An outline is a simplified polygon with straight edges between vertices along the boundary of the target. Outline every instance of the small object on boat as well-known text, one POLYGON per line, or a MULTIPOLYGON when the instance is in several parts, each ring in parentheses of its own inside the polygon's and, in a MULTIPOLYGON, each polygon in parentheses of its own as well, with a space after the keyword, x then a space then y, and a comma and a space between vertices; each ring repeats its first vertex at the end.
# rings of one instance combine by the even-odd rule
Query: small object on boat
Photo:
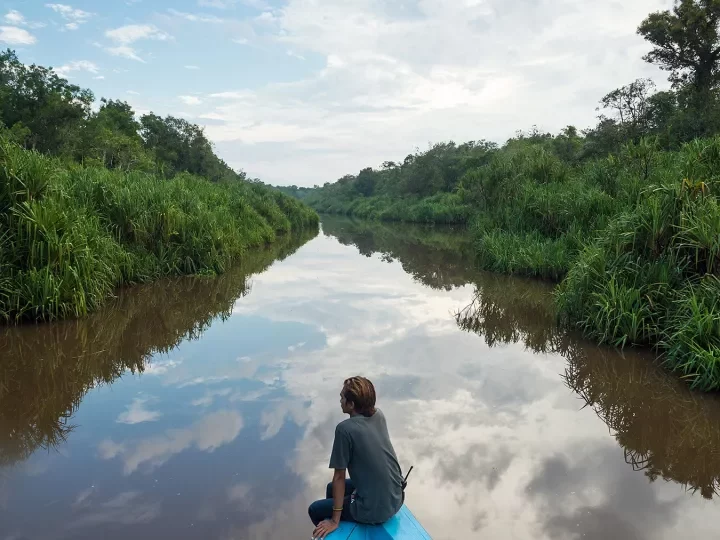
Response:
POLYGON ((407 507, 403 505, 401 509, 393 518, 381 525, 369 525, 347 522, 340 522, 339 528, 325 538, 329 540, 433 540, 407 507))

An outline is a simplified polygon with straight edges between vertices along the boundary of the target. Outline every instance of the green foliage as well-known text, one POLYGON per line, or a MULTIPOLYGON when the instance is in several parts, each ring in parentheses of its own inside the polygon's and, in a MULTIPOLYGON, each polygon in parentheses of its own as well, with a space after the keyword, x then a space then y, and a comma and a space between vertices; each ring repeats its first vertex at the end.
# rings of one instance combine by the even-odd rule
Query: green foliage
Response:
POLYGON ((601 342, 617 346, 658 346, 667 365, 681 373, 695 387, 707 390, 720 389, 720 370, 717 362, 720 351, 720 203, 715 193, 720 179, 720 137, 694 140, 675 151, 663 150, 661 136, 646 135, 624 140, 614 155, 591 159, 575 156, 572 160, 562 159, 555 147, 556 138, 536 132, 511 139, 503 148, 492 150, 481 162, 462 172, 453 191, 422 197, 407 194, 360 196, 355 188, 356 177, 345 177, 334 186, 316 191, 305 198, 321 210, 377 219, 398 219, 410 221, 469 223, 479 266, 495 271, 561 280, 556 296, 560 320, 601 342), (320 196, 332 192, 343 195, 337 198, 320 196))
POLYGON ((289 186, 277 186, 274 188, 285 194, 298 199, 303 200, 311 193, 313 188, 299 187, 295 185, 289 186))
POLYGON ((215 181, 245 180, 245 173, 234 171, 214 153, 213 147, 201 127, 174 117, 161 118, 153 113, 146 114, 138 121, 130 105, 121 101, 102 99, 99 109, 95 113, 90 109, 95 97, 92 92, 70 84, 51 69, 22 63, 13 51, 0 52, 0 124, 3 137, 27 148, 82 163, 127 171, 131 170, 158 173, 168 178, 184 171, 215 181))
POLYGON ((134 112, 127 103, 102 99, 99 111, 89 119, 81 133, 81 142, 74 157, 79 161, 83 161, 87 164, 95 164, 113 169, 130 170, 155 171, 157 167, 152 152, 145 149, 143 140, 139 133, 140 125, 135 119, 134 112))
POLYGON ((718 315, 720 308, 720 279, 715 275, 707 275, 698 282, 690 280, 677 294, 672 307, 668 312, 663 331, 661 346, 666 352, 665 362, 669 367, 678 371, 695 387, 706 390, 718 390, 720 386, 720 319, 718 315))
POLYGON ((120 172, 96 167, 70 166, 0 139, 0 271, 0 318, 13 321, 24 319, 43 320, 85 315, 103 303, 117 286, 169 275, 222 272, 251 248, 274 241, 277 235, 291 230, 317 227, 318 217, 312 210, 278 192, 244 182, 213 184, 204 179, 184 173, 170 180, 140 172, 120 172))
POLYGON ((321 212, 352 215, 374 219, 428 223, 466 223, 470 216, 470 208, 459 190, 462 176, 468 171, 488 163, 497 146, 486 141, 472 141, 458 146, 453 142, 435 145, 426 151, 408 155, 402 163, 386 162, 380 171, 365 167, 357 176, 345 176, 336 182, 316 189, 300 188, 278 188, 303 200, 321 212))
POLYGON ((670 81, 676 85, 692 84, 699 92, 705 92, 718 83, 718 62, 720 58, 720 33, 719 29, 720 19, 720 3, 715 0, 677 0, 673 10, 653 13, 644 20, 638 29, 639 33, 655 47, 643 58, 648 62, 653 63, 670 72, 670 81))
POLYGON ((369 219, 377 219, 387 221, 400 221, 420 223, 463 224, 467 222, 471 214, 471 210, 469 206, 463 203, 458 195, 449 193, 441 193, 427 198, 406 197, 402 198, 394 198, 386 196, 380 196, 354 199, 348 202, 331 203, 331 201, 315 202, 315 207, 319 212, 347 215, 369 219))
POLYGON ((222 160, 215 155, 211 143, 206 137, 202 128, 185 120, 169 116, 164 119, 151 113, 141 117, 140 134, 147 150, 153 152, 165 176, 169 177, 180 172, 187 172, 205 177, 213 181, 245 179, 244 173, 236 173, 222 160))
POLYGON ((83 315, 102 305, 118 285, 150 280, 164 275, 220 273, 252 247, 263 245, 292 230, 317 227, 318 217, 313 211, 291 198, 261 184, 245 182, 245 173, 234 171, 215 154, 201 127, 180 119, 147 114, 138 121, 133 110, 126 102, 102 99, 98 111, 92 112, 93 93, 70 84, 48 68, 24 65, 11 50, 0 54, 0 319, 15 321, 24 319, 44 320, 83 315))
POLYGON ((495 230, 481 234, 478 238, 476 246, 477 252, 477 261, 480 266, 486 269, 498 272, 531 276, 557 280, 563 276, 574 259, 576 251, 566 238, 556 239, 549 239, 537 233, 522 235, 495 230))
POLYGON ((25 130, 21 141, 29 147, 43 152, 54 153, 72 152, 77 136, 90 112, 90 107, 94 98, 92 92, 71 84, 56 74, 51 69, 33 65, 27 66, 21 62, 13 51, 0 52, 0 121, 11 130, 25 130))
POLYGON ((656 345, 664 352, 666 364, 679 371, 696 387, 706 390, 720 389, 720 372, 717 367, 720 350, 719 299, 720 255, 720 203, 712 188, 718 184, 720 139, 694 141, 677 153, 665 157, 662 170, 676 173, 675 179, 659 173, 634 204, 626 211, 616 216, 595 242, 585 248, 557 291, 557 303, 562 319, 602 342, 618 345, 656 345))

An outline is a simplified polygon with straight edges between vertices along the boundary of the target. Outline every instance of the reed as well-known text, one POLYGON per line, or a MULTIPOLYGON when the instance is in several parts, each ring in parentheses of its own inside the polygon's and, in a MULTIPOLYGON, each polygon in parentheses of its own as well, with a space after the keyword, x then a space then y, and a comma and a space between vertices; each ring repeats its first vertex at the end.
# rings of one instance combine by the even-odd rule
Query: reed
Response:
POLYGON ((278 236, 296 230, 318 228, 317 214, 299 202, 271 189, 242 181, 215 183, 187 174, 168 179, 140 172, 123 172, 63 163, 0 139, 0 281, 0 319, 12 322, 24 320, 50 320, 84 315, 100 306, 119 285, 143 282, 167 275, 221 273, 252 249, 275 241, 278 236))

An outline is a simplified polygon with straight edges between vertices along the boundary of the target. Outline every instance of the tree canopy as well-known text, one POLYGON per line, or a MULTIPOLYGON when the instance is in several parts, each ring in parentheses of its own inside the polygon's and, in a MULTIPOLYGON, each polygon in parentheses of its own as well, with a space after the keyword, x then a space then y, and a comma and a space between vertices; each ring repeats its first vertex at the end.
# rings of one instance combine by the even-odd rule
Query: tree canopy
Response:
POLYGON ((245 173, 234 170, 215 154, 213 147, 202 128, 183 119, 170 116, 163 118, 151 112, 139 118, 129 104, 123 101, 102 98, 97 112, 91 109, 96 97, 91 91, 72 84, 49 68, 23 64, 13 50, 0 53, 0 127, 6 137, 23 146, 49 154, 88 163, 99 164, 111 169, 138 170, 161 173, 168 177, 180 172, 188 172, 215 181, 246 179, 245 173))
POLYGON ((662 69, 670 72, 670 81, 677 87, 690 83, 699 91, 705 92, 717 85, 720 74, 718 67, 720 56, 720 34, 718 26, 720 19, 720 0, 678 0, 672 11, 663 11, 650 14, 638 28, 638 33, 655 46, 643 59, 658 66, 662 69))

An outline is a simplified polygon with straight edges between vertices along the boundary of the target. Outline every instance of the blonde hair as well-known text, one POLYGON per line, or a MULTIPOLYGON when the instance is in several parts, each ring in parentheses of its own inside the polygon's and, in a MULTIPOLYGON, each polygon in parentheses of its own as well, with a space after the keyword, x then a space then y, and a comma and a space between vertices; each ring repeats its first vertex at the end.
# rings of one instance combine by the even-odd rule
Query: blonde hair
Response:
POLYGON ((374 386, 371 381, 366 378, 359 376, 355 376, 345 380, 343 386, 342 394, 347 402, 352 402, 357 412, 364 416, 369 417, 375 415, 376 394, 374 386))

